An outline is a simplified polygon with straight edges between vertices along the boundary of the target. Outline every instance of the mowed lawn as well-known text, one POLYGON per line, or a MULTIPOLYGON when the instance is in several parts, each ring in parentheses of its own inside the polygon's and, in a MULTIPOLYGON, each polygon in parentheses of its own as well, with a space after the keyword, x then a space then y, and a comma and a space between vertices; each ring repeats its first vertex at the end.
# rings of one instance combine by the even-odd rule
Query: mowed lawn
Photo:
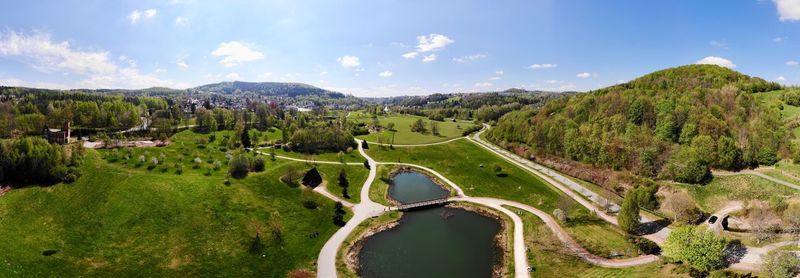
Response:
MULTIPOLYGON (((251 174, 243 180, 231 179, 230 185, 224 185, 226 167, 206 177, 205 164, 199 169, 187 168, 180 176, 171 169, 165 172, 105 161, 97 151, 88 150, 81 178, 73 184, 59 184, 48 187, 32 187, 13 190, 0 198, 0 270, 2 276, 50 277, 91 276, 182 277, 189 276, 238 277, 247 276, 284 277, 294 269, 314 269, 314 262, 322 246, 338 227, 332 224, 333 202, 302 187, 294 188, 284 184, 278 179, 290 167, 305 169, 305 164, 283 160, 267 161, 267 171, 251 174), (262 251, 253 251, 252 244, 257 230, 261 231, 262 251), (305 208, 304 201, 319 206, 314 209, 305 208), (48 257, 42 253, 49 250, 58 251, 48 257)), ((326 179, 330 180, 328 172, 339 170, 324 169, 326 179)), ((149 149, 154 153, 159 149, 149 149)))
POLYGON ((460 186, 469 196, 493 197, 517 201, 537 207, 549 212, 555 208, 555 204, 560 194, 557 190, 531 174, 506 161, 494 154, 467 140, 458 140, 444 144, 420 147, 399 147, 394 149, 372 145, 368 151, 369 155, 379 162, 400 162, 416 164, 428 167, 439 172, 460 186), (495 171, 495 165, 500 167, 505 176, 498 176, 495 171))
MULTIPOLYGON (((400 145, 409 144, 422 144, 439 142, 462 136, 462 131, 475 124, 468 121, 461 121, 453 122, 451 118, 441 122, 429 120, 428 118, 424 117, 408 115, 401 115, 399 116, 379 117, 380 124, 385 127, 390 123, 394 123, 396 132, 385 130, 381 132, 358 136, 356 137, 372 142, 378 142, 378 137, 383 137, 386 143, 390 143, 394 135, 394 144, 400 145), (418 119, 422 119, 426 126, 428 132, 424 133, 414 132, 411 131, 411 125, 418 119), (439 125, 440 135, 433 135, 430 131, 430 122, 435 122, 439 125)), ((372 123, 372 118, 360 118, 356 120, 367 123, 372 123)))
MULTIPOLYGON (((525 242, 529 264, 532 268, 531 277, 538 277, 686 277, 686 275, 680 275, 671 273, 672 266, 658 263, 653 263, 639 266, 624 268, 606 268, 594 266, 573 255, 541 220, 531 213, 508 207, 509 209, 518 213, 522 219, 524 226, 525 242)), ((592 238, 601 243, 606 233, 585 235, 592 238)))

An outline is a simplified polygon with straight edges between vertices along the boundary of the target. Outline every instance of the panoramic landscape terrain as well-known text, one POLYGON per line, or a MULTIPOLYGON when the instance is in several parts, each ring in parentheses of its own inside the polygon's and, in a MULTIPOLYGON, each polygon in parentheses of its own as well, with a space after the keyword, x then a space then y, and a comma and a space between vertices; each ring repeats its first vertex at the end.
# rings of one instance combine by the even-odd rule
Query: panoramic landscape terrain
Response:
POLYGON ((196 0, 102 2, 71 1, 6 4, 0 16, 0 277, 788 277, 800 277, 800 85, 798 39, 800 35, 800 0, 749 1, 571 2, 537 0, 523 3, 347 1, 343 3, 275 1, 218 3, 196 0))

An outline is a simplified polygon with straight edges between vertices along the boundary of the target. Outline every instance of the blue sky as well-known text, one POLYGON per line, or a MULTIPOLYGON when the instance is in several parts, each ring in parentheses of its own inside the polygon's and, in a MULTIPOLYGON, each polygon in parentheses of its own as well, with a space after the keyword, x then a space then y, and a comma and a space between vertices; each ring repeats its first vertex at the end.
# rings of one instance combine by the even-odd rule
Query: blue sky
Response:
POLYGON ((4 4, 0 12, 0 85, 58 88, 141 88, 160 86, 182 88, 228 80, 302 82, 359 96, 376 96, 500 90, 512 87, 560 91, 595 89, 631 79, 659 69, 702 61, 728 66, 745 73, 788 84, 800 84, 800 0, 628 1, 376 1, 213 1, 191 0, 139 1, 62 0, 56 1, 18 1, 4 4))

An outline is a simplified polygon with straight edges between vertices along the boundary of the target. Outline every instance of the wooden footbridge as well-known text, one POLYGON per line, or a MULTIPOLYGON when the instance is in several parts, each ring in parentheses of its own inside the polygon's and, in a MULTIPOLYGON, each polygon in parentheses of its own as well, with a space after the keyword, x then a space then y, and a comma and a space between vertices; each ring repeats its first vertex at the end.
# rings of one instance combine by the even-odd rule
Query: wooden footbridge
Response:
POLYGON ((442 197, 444 198, 439 198, 420 201, 408 203, 403 203, 396 207, 392 207, 391 209, 397 211, 402 211, 429 206, 433 206, 445 204, 449 202, 449 197, 442 197))

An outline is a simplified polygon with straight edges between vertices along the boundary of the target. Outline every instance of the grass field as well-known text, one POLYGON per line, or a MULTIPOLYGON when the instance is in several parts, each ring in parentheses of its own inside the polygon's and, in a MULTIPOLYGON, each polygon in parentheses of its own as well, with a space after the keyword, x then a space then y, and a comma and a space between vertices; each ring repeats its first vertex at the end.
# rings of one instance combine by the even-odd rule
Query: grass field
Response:
MULTIPOLYGON (((782 104, 783 108, 781 112, 782 117, 786 120, 796 117, 800 114, 800 107, 796 106, 789 105, 785 103, 781 100, 781 96, 784 90, 778 90, 774 91, 756 94, 756 97, 769 104, 782 104)), ((800 138, 800 127, 792 129, 796 139, 800 138)))
MULTIPOLYGON (((354 150, 350 152, 342 152, 341 160, 338 153, 330 152, 315 154, 307 154, 289 151, 286 151, 282 149, 276 149, 274 154, 278 155, 295 158, 301 159, 323 161, 334 161, 338 162, 342 161, 347 162, 356 162, 363 163, 366 159, 361 156, 357 150, 354 150)), ((265 148, 258 150, 268 155, 271 153, 270 149, 265 148)))
POLYGON ((570 253, 540 219, 530 213, 509 207, 513 211, 520 215, 524 224, 525 242, 529 264, 533 268, 532 277, 687 277, 689 276, 671 273, 672 266, 659 263, 653 263, 645 265, 620 269, 596 267, 587 263, 570 253))
POLYGON ((325 164, 320 164, 315 167, 317 167, 327 184, 327 190, 331 193, 341 198, 345 199, 342 193, 342 188, 338 184, 338 179, 341 169, 345 169, 349 183, 348 190, 349 199, 346 199, 353 203, 360 203, 360 192, 369 173, 369 170, 362 166, 358 166, 348 165, 344 166, 325 164))
MULTIPOLYGON (((390 123, 394 123, 396 132, 385 130, 381 132, 358 136, 359 139, 364 139, 370 142, 378 142, 378 137, 383 137, 386 143, 391 143, 392 137, 394 137, 394 144, 402 145, 405 144, 422 144, 439 142, 462 136, 463 130, 475 124, 468 121, 460 121, 454 122, 450 119, 438 123, 440 131, 440 135, 433 135, 430 131, 430 120, 424 117, 408 115, 396 115, 387 117, 380 117, 379 121, 384 128, 390 123), (410 126, 418 119, 423 119, 429 132, 424 133, 412 132, 410 126)), ((368 123, 372 122, 372 118, 356 118, 357 121, 368 123)))
POLYGON ((625 239, 625 233, 617 227, 599 218, 590 216, 589 212, 584 209, 582 209, 572 214, 569 221, 562 226, 576 241, 588 251, 598 256, 606 258, 626 258, 635 257, 641 255, 637 247, 625 239))
POLYGON ((710 183, 705 185, 671 184, 672 186, 676 186, 687 189, 689 193, 703 210, 707 212, 713 212, 717 210, 728 201, 733 200, 759 200, 768 201, 772 198, 781 198, 785 199, 793 196, 797 196, 800 192, 759 177, 750 175, 737 175, 733 176, 720 176, 714 177, 710 183))
MULTIPOLYGON (((224 185, 226 167, 207 176, 204 170, 188 168, 180 176, 171 170, 163 172, 118 162, 112 163, 103 159, 98 151, 89 150, 82 170, 83 176, 73 184, 59 184, 49 187, 32 187, 13 190, 0 198, 0 234, 5 235, 0 244, 0 273, 32 277, 51 276, 135 276, 139 277, 184 276, 253 276, 284 277, 294 269, 315 269, 313 264, 321 247, 337 228, 332 223, 333 203, 303 187, 293 188, 280 182, 279 178, 288 167, 306 168, 304 164, 282 160, 272 162, 267 159, 267 170, 224 185), (257 228, 261 230, 262 251, 250 251, 257 228), (304 208, 303 201, 316 203, 316 209, 304 208), (42 254, 49 249, 58 251, 48 257, 42 254)), ((166 152, 170 163, 177 160, 184 146, 176 145, 163 148, 138 149, 134 152, 166 152)), ((350 170, 353 185, 360 174, 350 170)), ((332 165, 331 171, 338 171, 338 165, 332 165)), ((323 169, 328 180, 328 169, 323 169)))
POLYGON ((468 195, 473 196, 493 197, 512 200, 532 205, 549 212, 555 208, 555 202, 561 193, 538 178, 467 140, 459 140, 445 144, 421 147, 401 148, 390 149, 373 146, 367 152, 377 161, 411 163, 426 166, 442 174, 460 186, 468 195), (505 176, 498 176, 494 169, 496 165, 500 167, 505 176))

